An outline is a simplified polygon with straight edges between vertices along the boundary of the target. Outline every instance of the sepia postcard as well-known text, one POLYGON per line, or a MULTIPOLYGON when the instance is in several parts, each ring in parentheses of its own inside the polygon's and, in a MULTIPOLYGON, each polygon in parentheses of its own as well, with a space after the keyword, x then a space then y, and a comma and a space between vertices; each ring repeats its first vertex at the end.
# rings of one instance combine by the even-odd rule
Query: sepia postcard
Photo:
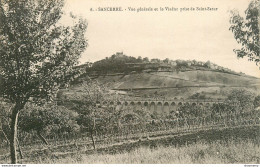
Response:
POLYGON ((260 0, 55 0, 51 1, 33 0, 0 0, 0 159, 1 167, 50 166, 117 165, 138 165, 142 164, 164 166, 225 166, 258 167, 260 163, 260 41, 260 0))

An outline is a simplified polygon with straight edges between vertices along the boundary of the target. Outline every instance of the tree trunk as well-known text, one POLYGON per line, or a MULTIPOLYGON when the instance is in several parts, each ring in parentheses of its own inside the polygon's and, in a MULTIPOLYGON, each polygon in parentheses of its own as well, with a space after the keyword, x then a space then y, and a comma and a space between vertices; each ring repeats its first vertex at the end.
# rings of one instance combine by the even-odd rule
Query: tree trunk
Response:
POLYGON ((17 162, 17 156, 16 149, 17 141, 16 143, 17 131, 17 127, 18 117, 20 109, 17 104, 16 106, 15 104, 15 106, 12 112, 11 119, 11 125, 10 129, 11 127, 10 138, 10 148, 11 160, 11 164, 16 164, 17 162))
POLYGON ((37 134, 40 139, 47 145, 48 145, 48 143, 46 139, 41 135, 39 131, 37 131, 37 134))
POLYGON ((23 155, 19 142, 18 138, 16 138, 18 148, 21 159, 23 159, 23 155))
POLYGON ((94 116, 93 122, 93 126, 90 133, 91 133, 90 136, 91 134, 91 138, 94 150, 96 149, 95 143, 94 134, 96 130, 95 125, 96 127, 95 118, 94 116))
POLYGON ((94 150, 96 149, 94 137, 94 136, 92 129, 90 133, 93 146, 94 150))

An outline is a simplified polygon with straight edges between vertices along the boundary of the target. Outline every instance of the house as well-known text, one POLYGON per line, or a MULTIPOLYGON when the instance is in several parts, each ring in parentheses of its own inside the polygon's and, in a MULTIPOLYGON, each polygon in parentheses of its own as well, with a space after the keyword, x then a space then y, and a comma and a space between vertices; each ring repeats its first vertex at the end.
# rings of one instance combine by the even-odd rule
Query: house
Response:
POLYGON ((191 61, 187 61, 187 65, 190 66, 192 65, 192 62, 191 61))
POLYGON ((160 65, 158 69, 158 71, 169 71, 171 67, 166 65, 160 65))
POLYGON ((123 56, 123 52, 116 52, 116 57, 122 57, 123 56))
POLYGON ((204 65, 204 63, 200 61, 201 62, 197 62, 197 65, 202 66, 204 65))
POLYGON ((177 62, 175 61, 170 61, 170 65, 175 66, 177 65, 177 62))

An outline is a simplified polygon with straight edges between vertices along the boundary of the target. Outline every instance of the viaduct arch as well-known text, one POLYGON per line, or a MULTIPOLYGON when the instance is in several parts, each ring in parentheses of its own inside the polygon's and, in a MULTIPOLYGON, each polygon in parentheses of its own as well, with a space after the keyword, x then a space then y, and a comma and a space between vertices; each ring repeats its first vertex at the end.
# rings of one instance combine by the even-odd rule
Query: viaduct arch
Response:
POLYGON ((223 100, 202 100, 182 99, 173 98, 175 99, 161 99, 163 100, 155 99, 121 99, 116 102, 111 101, 107 101, 103 102, 103 105, 108 104, 110 105, 108 106, 117 106, 114 108, 123 108, 121 107, 129 108, 133 110, 141 110, 143 109, 152 112, 159 112, 168 113, 173 111, 177 111, 178 109, 179 108, 185 104, 189 104, 193 106, 195 106, 199 105, 206 108, 218 103, 223 103, 223 100))

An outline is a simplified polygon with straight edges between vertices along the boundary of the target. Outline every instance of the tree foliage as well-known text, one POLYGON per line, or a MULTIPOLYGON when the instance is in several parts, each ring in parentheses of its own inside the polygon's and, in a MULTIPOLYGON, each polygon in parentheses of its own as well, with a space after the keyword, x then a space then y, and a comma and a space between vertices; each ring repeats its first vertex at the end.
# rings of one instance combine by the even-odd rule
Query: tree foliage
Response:
POLYGON ((104 99, 106 88, 98 84, 98 82, 94 80, 87 80, 89 81, 83 83, 82 86, 83 87, 82 92, 80 99, 81 104, 80 102, 79 105, 74 109, 79 113, 80 117, 78 119, 78 123, 86 128, 87 131, 89 132, 94 128, 93 125, 96 118, 98 118, 102 119, 102 116, 104 116, 104 112, 103 114, 102 111, 101 106, 104 99))
POLYGON ((59 86, 67 81, 73 72, 72 66, 76 65, 80 55, 84 50, 87 44, 84 38, 84 34, 87 27, 86 23, 83 19, 79 19, 77 23, 72 27, 65 26, 56 24, 62 16, 62 8, 65 3, 61 0, 48 1, 32 0, 27 0, 15 1, 3 0, 0 5, 1 7, 1 15, 0 20, 1 24, 0 33, 0 62, 2 70, 3 84, 3 92, 4 97, 9 99, 14 103, 23 101, 27 101, 30 97, 34 97, 38 99, 49 97, 57 90, 57 86, 59 86))
POLYGON ((69 110, 67 108, 53 104, 47 104, 43 106, 37 106, 33 104, 28 104, 20 116, 19 126, 22 130, 27 132, 36 131, 38 135, 53 135, 55 134, 59 136, 60 135, 68 133, 73 133, 79 131, 79 126, 76 121, 78 115, 75 111, 69 110))
POLYGON ((249 5, 245 12, 245 18, 241 17, 239 13, 239 12, 235 10, 231 11, 231 16, 230 21, 231 25, 229 29, 232 31, 237 42, 243 46, 239 49, 234 49, 234 51, 237 55, 239 58, 248 57, 249 61, 254 61, 258 66, 258 64, 260 60, 260 46, 259 37, 260 17, 260 0, 252 0, 249 5))
POLYGON ((95 149, 95 141, 94 136, 95 136, 97 132, 102 133, 104 133, 106 129, 109 125, 107 121, 111 112, 107 112, 107 110, 103 108, 102 109, 103 102, 105 98, 106 92, 107 91, 105 86, 104 85, 100 85, 97 81, 89 79, 87 81, 83 82, 82 87, 81 94, 79 95, 75 95, 72 97, 70 97, 69 101, 72 102, 71 109, 77 111, 78 115, 77 120, 76 118, 77 123, 80 127, 81 132, 83 133, 87 132, 89 135, 92 141, 94 149, 95 149))
POLYGON ((254 107, 253 103, 254 101, 254 94, 250 92, 243 89, 235 89, 231 91, 228 96, 226 102, 225 102, 228 107, 227 110, 234 113, 247 113, 252 111, 254 107))
POLYGON ((255 97, 254 102, 254 107, 256 108, 260 107, 260 95, 259 95, 255 97))

